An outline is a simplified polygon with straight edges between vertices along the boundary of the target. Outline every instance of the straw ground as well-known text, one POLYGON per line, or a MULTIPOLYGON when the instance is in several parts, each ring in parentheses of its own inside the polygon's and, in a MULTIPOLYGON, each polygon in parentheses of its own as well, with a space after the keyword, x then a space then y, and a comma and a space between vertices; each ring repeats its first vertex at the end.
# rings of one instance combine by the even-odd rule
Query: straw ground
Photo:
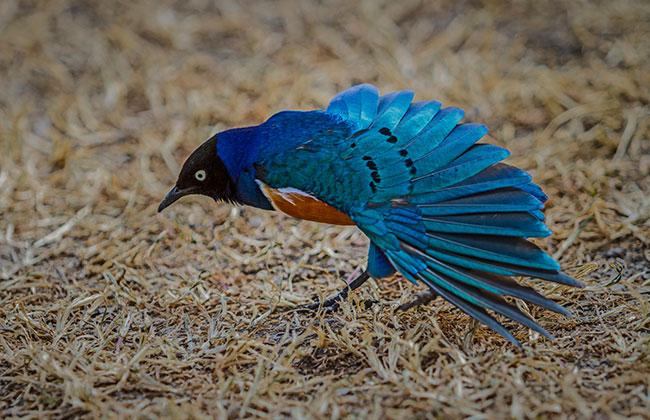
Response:
POLYGON ((650 411, 650 237, 649 230, 650 164, 650 7, 647 1, 572 2, 420 1, 303 2, 159 1, 2 0, 0 12, 0 417, 38 418, 101 417, 194 418, 647 418, 650 411), (280 312, 277 308, 332 294, 352 271, 363 266, 367 241, 357 230, 296 221, 275 214, 187 197, 160 216, 154 211, 188 153, 214 130, 259 123, 278 110, 321 108, 334 93, 361 81, 374 82, 383 93, 410 87, 419 99, 435 99, 467 110, 466 121, 484 122, 492 129, 486 141, 510 148, 509 162, 530 171, 551 197, 546 213, 554 236, 537 242, 587 285, 583 291, 522 279, 574 312, 569 320, 536 308, 520 305, 557 338, 553 342, 508 323, 525 348, 518 349, 442 301, 401 314, 392 311, 418 290, 399 278, 369 284, 344 303, 340 313, 312 315, 280 312), (382 302, 363 312, 358 301, 371 297, 382 302))

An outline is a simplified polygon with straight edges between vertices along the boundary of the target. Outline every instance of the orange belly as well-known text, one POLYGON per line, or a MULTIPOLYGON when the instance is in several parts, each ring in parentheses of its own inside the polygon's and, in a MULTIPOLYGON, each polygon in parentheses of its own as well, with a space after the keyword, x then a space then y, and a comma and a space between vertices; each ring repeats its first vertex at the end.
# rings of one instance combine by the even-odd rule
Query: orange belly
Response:
POLYGON ((274 189, 263 183, 258 181, 259 184, 266 197, 271 201, 275 209, 293 217, 306 220, 337 225, 353 225, 354 223, 348 216, 316 198, 308 193, 292 188, 286 188, 274 189))

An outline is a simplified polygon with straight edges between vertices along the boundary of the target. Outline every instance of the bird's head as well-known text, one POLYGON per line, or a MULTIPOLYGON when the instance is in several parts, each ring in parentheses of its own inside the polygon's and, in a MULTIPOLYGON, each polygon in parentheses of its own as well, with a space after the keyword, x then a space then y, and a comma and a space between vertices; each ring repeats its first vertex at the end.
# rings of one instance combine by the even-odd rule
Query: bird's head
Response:
POLYGON ((234 189, 232 180, 223 162, 217 154, 217 135, 215 134, 195 150, 187 159, 184 163, 175 186, 171 190, 163 199, 158 208, 158 212, 160 212, 183 196, 194 194, 201 194, 212 198, 215 200, 231 200, 234 189))

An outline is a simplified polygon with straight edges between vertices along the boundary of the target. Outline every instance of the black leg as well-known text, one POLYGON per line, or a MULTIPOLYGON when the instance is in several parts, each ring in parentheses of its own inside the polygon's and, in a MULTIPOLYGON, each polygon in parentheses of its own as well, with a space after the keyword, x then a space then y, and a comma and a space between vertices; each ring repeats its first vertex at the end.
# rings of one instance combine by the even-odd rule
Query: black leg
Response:
MULTIPOLYGON (((348 284, 335 296, 324 301, 321 306, 327 310, 332 310, 337 308, 340 301, 345 299, 350 291, 357 289, 367 281, 370 276, 368 272, 364 271, 348 284)), ((302 305, 294 309, 303 311, 304 310, 313 311, 317 310, 321 305, 318 301, 308 305, 302 305)), ((370 307, 369 302, 365 302, 366 307, 370 307)))
POLYGON ((427 291, 414 295, 414 299, 401 305, 395 309, 395 312, 405 311, 415 306, 427 303, 434 299, 438 296, 433 290, 429 289, 427 291))

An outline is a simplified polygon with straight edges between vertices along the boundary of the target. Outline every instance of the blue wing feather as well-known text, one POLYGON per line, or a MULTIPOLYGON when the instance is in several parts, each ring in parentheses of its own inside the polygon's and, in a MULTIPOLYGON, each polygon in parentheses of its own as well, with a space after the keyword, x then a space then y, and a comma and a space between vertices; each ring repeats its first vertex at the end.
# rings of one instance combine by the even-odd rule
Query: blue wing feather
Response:
POLYGON ((327 107, 326 112, 337 115, 346 120, 355 124, 356 129, 362 129, 368 127, 375 118, 377 113, 379 95, 376 87, 369 84, 362 84, 353 87, 335 96, 327 107))
POLYGON ((526 212, 506 213, 481 213, 454 215, 423 217, 423 223, 427 229, 432 231, 450 233, 515 236, 526 237, 545 237, 551 234, 550 230, 537 218, 526 212))
POLYGON ((381 97, 379 105, 379 112, 377 118, 372 125, 378 129, 386 128, 392 132, 402 119, 411 105, 414 94, 412 91, 398 91, 381 97))
POLYGON ((526 183, 531 180, 531 176, 522 170, 512 166, 502 163, 498 163, 485 169, 478 174, 449 186, 420 194, 411 198, 411 202, 416 205, 424 205, 444 202, 458 198, 469 196, 476 193, 497 191, 501 188, 507 187, 518 186, 526 183))
POLYGON ((481 192, 457 198, 448 199, 441 202, 430 202, 426 204, 421 204, 418 206, 423 216, 437 216, 459 214, 486 213, 491 212, 515 212, 539 210, 544 206, 537 199, 521 190, 510 187, 505 187, 485 192, 481 192))

